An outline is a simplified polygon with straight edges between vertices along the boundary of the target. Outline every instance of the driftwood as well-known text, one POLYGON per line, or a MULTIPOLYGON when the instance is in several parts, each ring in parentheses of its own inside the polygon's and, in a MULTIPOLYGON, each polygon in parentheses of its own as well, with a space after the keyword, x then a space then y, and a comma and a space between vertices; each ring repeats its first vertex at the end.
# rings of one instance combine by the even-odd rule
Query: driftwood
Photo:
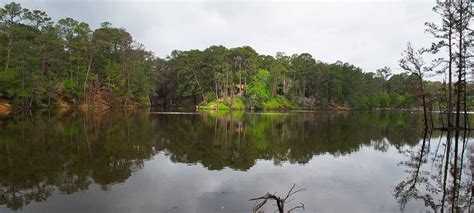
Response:
MULTIPOLYGON (((272 194, 268 193, 266 195, 259 197, 250 199, 249 201, 256 201, 256 202, 253 208, 253 212, 255 213, 266 204, 268 200, 275 200, 276 203, 278 208, 278 212, 280 213, 284 213, 285 204, 291 196, 301 191, 307 190, 305 189, 299 189, 295 190, 295 184, 293 184, 293 185, 286 195, 285 197, 280 197, 276 195, 276 193, 272 194)), ((300 208, 304 210, 304 205, 303 203, 299 203, 299 205, 297 205, 288 210, 287 213, 289 213, 295 210, 300 208)))

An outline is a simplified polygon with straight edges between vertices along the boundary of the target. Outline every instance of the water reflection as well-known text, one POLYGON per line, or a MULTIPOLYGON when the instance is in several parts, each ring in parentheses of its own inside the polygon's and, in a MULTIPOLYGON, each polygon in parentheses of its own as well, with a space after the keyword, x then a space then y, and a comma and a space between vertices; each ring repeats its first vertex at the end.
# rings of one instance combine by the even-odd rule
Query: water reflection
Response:
POLYGON ((474 187, 473 183, 474 167, 474 146, 469 143, 469 132, 465 131, 449 131, 447 132, 442 132, 445 136, 442 135, 433 141, 432 136, 432 132, 425 132, 422 143, 415 148, 406 149, 401 151, 407 156, 407 160, 400 162, 400 165, 406 168, 407 177, 396 186, 394 192, 394 196, 400 204, 400 210, 403 211, 412 200, 420 200, 428 207, 435 212, 472 212, 473 197, 474 187))
POLYGON ((276 165, 286 161, 303 164, 308 162, 313 156, 328 153, 336 156, 349 154, 359 150, 362 145, 373 145, 376 150, 385 151, 388 147, 388 143, 398 147, 406 144, 415 145, 420 139, 419 130, 415 127, 417 120, 409 114, 370 113, 364 112, 351 114, 345 113, 328 114, 324 113, 286 113, 248 114, 240 112, 224 113, 213 112, 197 116, 186 116, 164 115, 160 116, 158 128, 158 150, 168 150, 171 159, 176 162, 199 163, 212 170, 219 170, 225 167, 241 170, 247 170, 255 164, 255 160, 260 159, 273 160, 276 165))
MULTIPOLYGON (((198 208, 200 212, 215 211, 214 204, 207 197, 230 199, 222 207, 251 210, 251 204, 246 203, 249 198, 269 190, 286 189, 291 185, 296 169, 299 177, 305 177, 307 181, 298 185, 311 190, 317 188, 317 192, 305 199, 306 203, 318 203, 318 211, 349 211, 361 203, 372 203, 374 211, 381 198, 381 189, 386 191, 394 203, 398 202, 401 210, 420 209, 417 200, 423 200, 425 205, 436 211, 442 211, 453 205, 457 211, 470 208, 472 193, 468 190, 472 185, 473 146, 468 144, 469 135, 450 133, 449 137, 439 132, 425 133, 420 129, 422 117, 408 113, 373 113, 365 112, 343 113, 267 113, 261 114, 237 112, 216 112, 193 114, 158 114, 141 111, 105 111, 107 112, 28 113, 11 116, 0 119, 0 209, 21 210, 33 203, 47 203, 49 198, 85 192, 99 194, 96 189, 124 199, 129 193, 148 197, 161 198, 163 202, 153 201, 152 207, 140 208, 141 212, 153 212, 174 209, 178 212, 186 212, 198 208), (224 188, 236 192, 226 196, 219 191, 206 191, 203 198, 190 197, 189 192, 202 191, 190 186, 183 186, 195 180, 186 177, 201 167, 208 171, 219 172, 199 175, 215 181, 224 179, 227 174, 237 175, 246 181, 227 184, 224 188), (139 182, 147 188, 168 188, 164 185, 184 187, 172 193, 165 190, 148 191, 135 184, 139 182), (147 174, 159 172, 159 180, 141 175, 139 180, 128 181, 134 175, 142 170, 147 174), (348 209, 334 205, 340 197, 349 196, 348 209), (346 192, 347 189, 366 190, 367 198, 346 192), (378 192, 365 186, 372 180, 381 184, 378 192), (111 187, 120 184, 127 188, 127 192, 112 192, 111 187), (257 182, 269 176, 270 171, 281 176, 271 181, 257 182), (186 210, 180 209, 189 199, 197 199, 197 206, 189 204, 186 210), (394 170, 395 162, 402 161, 398 168, 406 168, 406 174, 394 170), (348 167, 346 161, 358 163, 359 168, 348 167), (377 170, 376 174, 360 173, 377 170), (465 141, 456 145, 453 141, 465 141), (402 182, 403 175, 408 176, 402 182)), ((101 198, 89 193, 104 205, 112 205, 101 198)), ((80 201, 76 200, 62 205, 76 205, 80 201)), ((391 201, 383 200, 390 210, 391 201)), ((38 206, 28 210, 34 212, 38 206)))
POLYGON ((54 116, 39 114, 22 114, 2 121, 0 132, 0 204, 12 209, 18 209, 34 201, 38 202, 45 201, 52 193, 56 189, 65 194, 69 194, 83 190, 87 190, 92 183, 99 184, 104 191, 109 185, 123 182, 135 171, 141 168, 145 159, 149 158, 154 152, 152 145, 154 137, 155 122, 149 119, 146 113, 123 113, 119 114, 107 113, 88 113, 80 116, 73 114, 54 116))

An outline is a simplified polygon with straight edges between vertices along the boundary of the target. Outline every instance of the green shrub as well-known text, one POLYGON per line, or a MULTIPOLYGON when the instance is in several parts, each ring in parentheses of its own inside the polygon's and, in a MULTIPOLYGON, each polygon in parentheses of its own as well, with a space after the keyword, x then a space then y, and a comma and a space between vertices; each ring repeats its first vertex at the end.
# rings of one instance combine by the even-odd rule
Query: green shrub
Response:
POLYGON ((263 108, 268 110, 275 109, 294 109, 296 108, 294 104, 289 101, 288 99, 283 96, 277 96, 275 97, 270 99, 270 100, 263 102, 263 108))
POLYGON ((204 94, 204 98, 208 101, 213 101, 215 100, 215 96, 214 92, 209 91, 204 94))
POLYGON ((15 95, 14 94, 14 90, 19 86, 16 83, 16 78, 18 77, 18 73, 17 70, 13 69, 8 69, 4 71, 0 71, 0 95, 11 96, 15 95))
POLYGON ((63 84, 64 86, 64 90, 69 97, 73 99, 77 99, 78 98, 80 94, 80 90, 78 85, 76 81, 74 80, 69 79, 65 80, 63 84))
POLYGON ((231 109, 236 109, 241 110, 245 108, 245 104, 242 98, 240 97, 233 97, 231 100, 231 109))

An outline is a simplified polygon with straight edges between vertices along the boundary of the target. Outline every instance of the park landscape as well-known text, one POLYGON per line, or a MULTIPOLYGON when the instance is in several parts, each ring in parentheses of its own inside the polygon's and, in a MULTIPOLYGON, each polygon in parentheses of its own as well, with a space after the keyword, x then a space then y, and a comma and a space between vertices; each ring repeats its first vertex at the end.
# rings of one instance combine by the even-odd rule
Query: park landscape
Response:
POLYGON ((103 20, 94 28, 88 23, 68 17, 51 17, 44 11, 26 7, 16 2, 4 3, 0 9, 0 153, 0 212, 323 212, 473 212, 474 147, 470 133, 472 129, 473 56, 472 1, 436 1, 430 6, 438 21, 423 24, 426 46, 408 41, 396 60, 397 68, 386 66, 370 71, 344 61, 326 62, 313 57, 309 52, 287 54, 282 51, 269 56, 247 45, 228 47, 218 44, 199 49, 173 50, 162 58, 149 50, 124 28, 103 20))

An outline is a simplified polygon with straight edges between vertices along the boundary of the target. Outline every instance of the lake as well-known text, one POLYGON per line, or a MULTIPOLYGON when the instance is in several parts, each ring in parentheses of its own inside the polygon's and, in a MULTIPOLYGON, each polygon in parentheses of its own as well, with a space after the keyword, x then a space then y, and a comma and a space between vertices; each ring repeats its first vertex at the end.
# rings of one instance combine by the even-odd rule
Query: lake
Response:
MULTIPOLYGON (((140 111, 105 111, 103 112, 21 113, 0 117, 0 212, 247 212, 251 212, 255 202, 248 199, 262 196, 269 192, 284 196, 293 184, 306 190, 296 193, 286 203, 287 208, 303 203, 307 212, 452 212, 472 212, 473 195, 474 149, 468 132, 423 132, 421 114, 406 112, 284 112, 264 113, 224 112, 168 113, 140 111)), ((276 209, 273 201, 268 201, 263 210, 271 212, 276 209)))

